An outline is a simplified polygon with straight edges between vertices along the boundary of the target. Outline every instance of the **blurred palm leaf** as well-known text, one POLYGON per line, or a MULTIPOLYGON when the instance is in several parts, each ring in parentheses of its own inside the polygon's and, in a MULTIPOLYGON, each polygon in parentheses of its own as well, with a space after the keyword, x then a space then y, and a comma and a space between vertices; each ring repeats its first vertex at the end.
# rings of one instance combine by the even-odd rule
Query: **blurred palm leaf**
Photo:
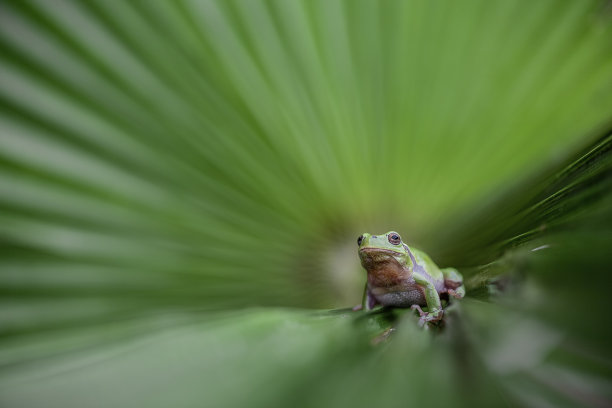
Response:
POLYGON ((473 404, 604 406, 610 403, 611 360, 606 310, 611 229, 612 24, 607 2, 503 1, 469 0, 460 4, 417 1, 184 1, 171 2, 33 1, 0 3, 0 289, 2 293, 0 399, 5 406, 219 406, 287 404, 339 406, 473 404), (354 238, 361 232, 391 230, 430 252, 439 264, 460 266, 470 285, 469 297, 449 311, 447 326, 440 334, 418 331, 410 314, 387 311, 368 315, 275 308, 240 309, 246 306, 341 307, 358 303, 363 279, 354 251, 354 238), (373 348, 370 341, 393 324, 398 328, 386 341, 373 348))

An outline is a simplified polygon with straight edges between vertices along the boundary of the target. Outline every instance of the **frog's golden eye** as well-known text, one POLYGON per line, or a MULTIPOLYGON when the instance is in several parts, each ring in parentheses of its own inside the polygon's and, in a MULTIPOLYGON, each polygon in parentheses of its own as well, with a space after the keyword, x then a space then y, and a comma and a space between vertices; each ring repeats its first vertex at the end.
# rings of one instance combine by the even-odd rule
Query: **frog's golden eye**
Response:
POLYGON ((388 236, 388 240, 391 244, 398 245, 401 243, 401 237, 396 233, 390 233, 388 236))
POLYGON ((364 235, 360 235, 357 240, 358 246, 360 246, 362 242, 364 237, 362 236, 364 235))

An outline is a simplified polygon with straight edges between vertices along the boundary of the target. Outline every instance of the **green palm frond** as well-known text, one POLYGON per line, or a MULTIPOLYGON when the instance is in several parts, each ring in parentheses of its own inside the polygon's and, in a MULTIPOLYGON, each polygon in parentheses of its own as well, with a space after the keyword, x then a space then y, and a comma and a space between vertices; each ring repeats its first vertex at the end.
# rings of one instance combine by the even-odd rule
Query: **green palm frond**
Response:
POLYGON ((183 0, 170 2, 38 1, 1 1, 0 7, 0 406, 387 406, 448 405, 607 406, 612 399, 607 304, 611 236, 612 20, 607 1, 420 1, 183 0), (366 315, 341 309, 359 303, 364 276, 355 253, 355 239, 362 231, 400 230, 405 240, 427 251, 439 265, 459 267, 469 283, 468 297, 451 308, 442 331, 419 331, 410 313, 386 311, 366 315))

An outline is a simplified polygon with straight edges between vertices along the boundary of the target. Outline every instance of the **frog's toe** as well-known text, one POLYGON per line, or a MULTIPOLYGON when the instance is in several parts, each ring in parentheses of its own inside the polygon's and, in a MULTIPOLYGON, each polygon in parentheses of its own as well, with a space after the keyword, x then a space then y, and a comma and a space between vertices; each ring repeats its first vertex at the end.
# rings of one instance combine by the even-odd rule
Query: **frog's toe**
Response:
POLYGON ((426 314, 424 311, 423 313, 423 311, 419 305, 415 304, 410 307, 413 310, 417 310, 422 319, 426 314))
MULTIPOLYGON (((458 294, 455 290, 451 289, 448 289, 447 291, 449 295, 453 296, 454 298, 461 299, 462 297, 462 296, 458 294)), ((355 310, 355 308, 352 309, 355 310)))
POLYGON ((448 294, 452 296, 457 299, 462 299, 465 295, 465 288, 462 286, 458 287, 460 288, 454 289, 449 289, 447 290, 448 294))

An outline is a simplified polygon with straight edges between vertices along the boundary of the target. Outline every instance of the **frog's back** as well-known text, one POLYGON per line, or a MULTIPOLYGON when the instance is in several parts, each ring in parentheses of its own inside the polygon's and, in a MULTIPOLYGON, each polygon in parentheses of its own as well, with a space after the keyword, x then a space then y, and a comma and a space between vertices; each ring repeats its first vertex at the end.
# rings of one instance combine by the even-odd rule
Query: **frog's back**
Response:
POLYGON ((437 283, 444 283, 444 278, 443 274, 439 268, 431 259, 426 253, 413 247, 409 247, 411 251, 415 257, 417 263, 424 267, 426 273, 437 283))

